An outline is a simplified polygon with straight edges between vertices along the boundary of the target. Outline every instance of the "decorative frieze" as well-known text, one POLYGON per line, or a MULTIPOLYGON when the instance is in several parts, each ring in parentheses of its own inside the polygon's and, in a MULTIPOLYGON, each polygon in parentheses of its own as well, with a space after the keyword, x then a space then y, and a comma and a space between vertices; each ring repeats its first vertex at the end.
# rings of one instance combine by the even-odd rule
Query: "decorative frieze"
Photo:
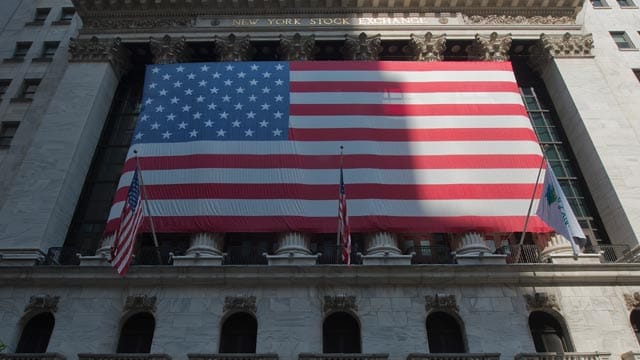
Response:
POLYGON ((177 39, 172 39, 169 35, 165 35, 162 39, 158 39, 151 37, 149 43, 151 52, 154 58, 153 61, 156 64, 171 64, 184 62, 188 62, 189 58, 189 49, 184 37, 177 39))
POLYGON ((564 25, 575 24, 575 18, 568 16, 523 16, 501 15, 476 15, 468 16, 464 15, 463 18, 465 24, 480 25, 564 25))
POLYGON ((297 33, 292 36, 280 36, 280 47, 278 50, 281 60, 298 61, 313 60, 316 51, 315 44, 315 35, 303 36, 297 33))
POLYGON ((542 309, 552 309, 558 311, 560 310, 559 304, 555 295, 546 293, 535 293, 534 295, 526 294, 525 293, 524 297, 526 301, 528 310, 530 311, 542 309))
POLYGON ((347 60, 378 60, 383 49, 381 43, 381 35, 379 34, 372 37, 369 37, 363 32, 357 36, 345 35, 345 44, 343 49, 345 58, 347 60))
POLYGON ((549 56, 557 58, 592 57, 591 50, 593 47, 593 38, 591 34, 581 35, 573 35, 568 32, 562 35, 553 35, 541 34, 538 46, 540 50, 544 50, 549 56))
POLYGON ((427 312, 435 310, 442 310, 451 312, 455 312, 459 311, 459 309, 456 300, 455 295, 443 294, 437 294, 433 295, 429 295, 425 296, 425 308, 427 312))
POLYGON ((137 312, 149 312, 154 313, 156 310, 156 300, 157 300, 155 296, 139 295, 132 296, 128 296, 125 303, 124 310, 128 312, 128 311, 137 312))
POLYGON ((509 61, 509 53, 512 41, 511 33, 504 36, 500 36, 495 31, 488 36, 484 36, 479 34, 476 35, 472 44, 467 51, 470 58, 474 60, 487 61, 509 61))
POLYGON ((220 38, 216 36, 214 40, 215 46, 214 50, 220 61, 236 62, 237 61, 245 61, 250 60, 252 48, 249 39, 249 34, 241 38, 236 37, 234 34, 230 34, 226 39, 220 38))
POLYGON ((430 62, 443 60, 443 54, 446 49, 446 34, 435 36, 430 32, 427 32, 423 37, 412 34, 409 36, 411 37, 409 45, 410 52, 414 61, 423 61, 430 62))
POLYGON ((122 75, 128 70, 130 51, 123 46, 120 38, 104 39, 100 39, 95 36, 89 39, 71 39, 69 46, 70 62, 109 62, 118 76, 122 75))
POLYGON ((256 301, 256 296, 236 296, 234 297, 225 297, 224 312, 236 312, 240 311, 255 314, 257 310, 256 301))
POLYGON ((328 313, 338 311, 344 311, 357 312, 356 296, 337 295, 335 296, 324 296, 324 302, 323 309, 324 313, 328 313))
POLYGON ((25 313, 34 312, 50 312, 52 313, 57 312, 57 307, 59 300, 59 296, 54 296, 44 294, 40 295, 31 296, 29 302, 26 306, 24 310, 25 313))
POLYGON ((625 300, 626 305, 629 310, 638 309, 640 308, 640 293, 638 292, 631 293, 633 294, 626 293, 623 295, 625 300))

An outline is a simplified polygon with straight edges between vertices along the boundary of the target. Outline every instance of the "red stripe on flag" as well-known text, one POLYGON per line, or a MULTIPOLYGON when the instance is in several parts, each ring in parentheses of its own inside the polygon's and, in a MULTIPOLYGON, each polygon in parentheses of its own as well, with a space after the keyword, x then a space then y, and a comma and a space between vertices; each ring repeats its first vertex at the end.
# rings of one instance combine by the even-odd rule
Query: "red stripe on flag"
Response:
POLYGON ((313 129, 295 128, 289 130, 289 138, 298 141, 356 141, 360 140, 365 141, 391 141, 395 142, 408 141, 529 141, 536 142, 537 138, 533 130, 524 128, 474 128, 446 129, 383 129, 361 128, 323 129, 313 129))
POLYGON ((289 63, 289 67, 291 71, 401 71, 499 71, 512 71, 512 67, 510 62, 412 62, 387 61, 389 62, 365 61, 294 61, 289 63))
POLYGON ((346 116, 350 115, 371 116, 450 116, 473 115, 511 115, 526 116, 526 111, 523 105, 515 104, 433 104, 426 105, 421 104, 290 104, 290 114, 293 116, 346 116))
POLYGON ((391 93, 422 93, 465 92, 508 92, 519 93, 518 87, 515 83, 498 81, 494 82, 422 82, 416 83, 363 81, 355 82, 346 82, 329 81, 325 82, 290 82, 290 90, 292 93, 315 92, 364 92, 371 93, 378 92, 382 93, 386 92, 391 93))

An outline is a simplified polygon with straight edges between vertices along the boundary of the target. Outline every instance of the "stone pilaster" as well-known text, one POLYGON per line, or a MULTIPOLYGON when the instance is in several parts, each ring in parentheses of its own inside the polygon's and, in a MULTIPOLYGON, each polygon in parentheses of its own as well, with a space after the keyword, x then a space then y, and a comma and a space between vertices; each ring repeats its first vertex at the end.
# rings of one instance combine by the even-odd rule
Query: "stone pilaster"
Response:
POLYGON ((493 254, 489 247, 487 246, 483 235, 477 232, 469 232, 462 235, 459 240, 459 245, 455 253, 455 259, 458 264, 506 264, 506 255, 500 254, 493 254))
POLYGON ((191 235, 190 246, 187 250, 184 256, 173 256, 173 266, 218 266, 222 265, 223 257, 222 251, 224 243, 224 233, 196 233, 191 235))
POLYGON ((151 52, 153 55, 153 62, 156 64, 171 64, 184 62, 188 62, 190 53, 188 46, 184 37, 177 39, 172 39, 169 35, 165 35, 162 39, 157 39, 151 36, 149 42, 151 52))
POLYGON ((426 62, 443 61, 443 54, 446 49, 446 34, 438 36, 434 36, 431 32, 427 32, 423 37, 412 34, 409 45, 410 52, 414 61, 424 61, 426 62))
POLYGON ((312 265, 316 264, 318 255, 311 255, 311 251, 309 249, 310 240, 307 234, 292 232, 280 234, 278 241, 278 249, 276 250, 274 255, 267 255, 269 265, 312 265))
POLYGON ((381 45, 381 36, 380 34, 370 37, 367 36, 364 32, 357 36, 345 35, 345 43, 343 49, 345 60, 378 60, 379 56, 383 49, 381 45))
POLYGON ((467 50, 470 59, 480 61, 509 61, 509 53, 512 41, 511 33, 500 37, 495 31, 488 36, 477 34, 476 35, 472 44, 467 50))
POLYGON ((367 249, 366 254, 363 258, 363 265, 410 265, 412 255, 402 255, 400 250, 398 247, 398 240, 395 234, 387 232, 378 232, 368 234, 365 240, 367 249))
POLYGON ((278 50, 279 56, 281 60, 298 61, 313 60, 315 55, 316 48, 315 47, 315 39, 314 35, 307 36, 303 36, 297 33, 292 36, 287 37, 282 35, 280 37, 280 46, 278 50))
POLYGON ((237 38, 234 34, 230 34, 227 38, 220 38, 216 36, 214 40, 215 46, 214 50, 220 61, 224 62, 228 62, 249 61, 252 53, 252 48, 249 40, 249 36, 247 35, 241 38, 237 38))

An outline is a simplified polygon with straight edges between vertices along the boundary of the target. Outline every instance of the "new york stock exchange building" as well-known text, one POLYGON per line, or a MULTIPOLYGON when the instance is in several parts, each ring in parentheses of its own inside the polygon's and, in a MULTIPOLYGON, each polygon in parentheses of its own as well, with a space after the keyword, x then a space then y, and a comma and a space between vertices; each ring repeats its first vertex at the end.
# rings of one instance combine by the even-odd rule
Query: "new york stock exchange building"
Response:
POLYGON ((640 52, 640 11, 636 0, 172 0, 2 0, 0 42, 0 359, 23 360, 211 360, 234 359, 629 360, 640 357, 640 52), (127 212, 142 208, 143 216, 121 277, 110 261, 127 212), (561 223, 576 218, 585 238, 568 239, 536 214, 542 203, 566 200, 561 223), (560 186, 543 192, 552 173, 560 186))

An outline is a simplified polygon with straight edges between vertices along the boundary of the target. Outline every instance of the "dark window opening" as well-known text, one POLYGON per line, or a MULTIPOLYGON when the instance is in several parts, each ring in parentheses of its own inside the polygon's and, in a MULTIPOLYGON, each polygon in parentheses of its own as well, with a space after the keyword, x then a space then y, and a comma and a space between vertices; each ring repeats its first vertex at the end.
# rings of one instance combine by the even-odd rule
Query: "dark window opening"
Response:
POLYGON ((28 321, 24 327, 15 353, 45 353, 54 327, 55 321, 54 317, 51 313, 47 312, 35 316, 28 321))
POLYGON ((11 83, 11 80, 9 79, 0 79, 0 101, 3 99, 11 83))
POLYGON ((356 319, 348 313, 342 312, 337 312, 330 315, 324 320, 323 327, 323 353, 361 353, 360 327, 356 319))
POLYGON ((139 313, 130 317, 124 324, 121 331, 117 349, 117 353, 149 353, 151 348, 155 326, 155 320, 152 314, 146 313, 139 313))
POLYGON ((9 146, 16 133, 19 126, 19 122, 2 122, 0 126, 0 148, 9 146))
POLYGON ((631 40, 626 32, 622 31, 611 31, 610 34, 619 49, 634 49, 635 47, 631 41, 631 40))
POLYGON ((49 14, 51 9, 49 8, 37 8, 36 11, 34 18, 31 24, 36 25, 36 24, 40 25, 44 23, 46 20, 49 14))
POLYGON ((224 322, 222 326, 219 353, 256 353, 257 331, 257 321, 253 316, 247 313, 237 313, 228 317, 224 322))
POLYGON ((53 58, 59 46, 59 42, 45 42, 43 46, 42 55, 41 53, 41 58, 49 59, 53 58))
POLYGON ((443 312, 434 312, 427 317, 426 324, 428 341, 430 353, 464 353, 465 349, 461 327, 456 319, 452 316, 443 312))
POLYGON ((32 43, 30 42, 17 42, 16 45, 12 59, 12 60, 19 61, 23 61, 26 56, 30 48, 32 43))
POLYGON ((638 343, 640 343, 640 310, 636 309, 635 309, 631 312, 630 317, 630 321, 638 343))
POLYGON ((534 311, 529 315, 529 325, 535 346, 536 352, 568 352, 573 350, 568 342, 562 326, 556 318, 546 312, 534 311))
POLYGON ((73 18, 75 14, 75 9, 70 7, 65 7, 64 9, 63 7, 61 14, 60 21, 65 22, 70 22, 73 18))
POLYGON ((603 0, 591 0, 591 3, 594 8, 604 7, 608 7, 608 4, 603 0))

